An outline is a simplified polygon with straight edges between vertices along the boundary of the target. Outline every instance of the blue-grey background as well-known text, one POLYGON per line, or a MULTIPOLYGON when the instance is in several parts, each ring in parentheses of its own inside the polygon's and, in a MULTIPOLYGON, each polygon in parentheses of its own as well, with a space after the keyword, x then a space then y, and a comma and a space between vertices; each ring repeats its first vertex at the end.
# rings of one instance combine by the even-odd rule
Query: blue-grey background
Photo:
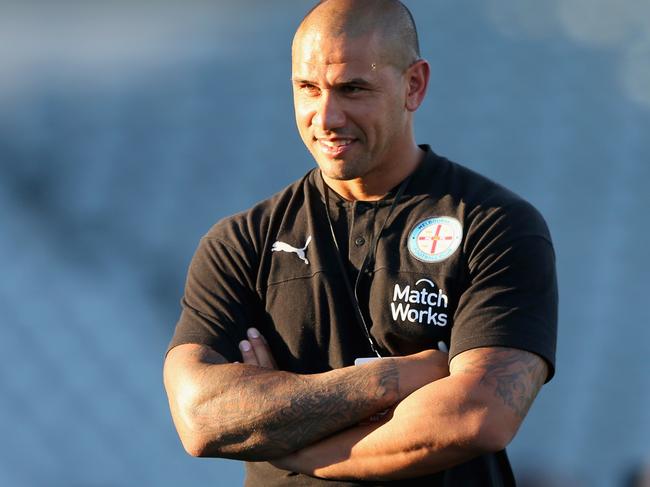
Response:
MULTIPOLYGON (((193 459, 183 453, 172 426, 161 381, 162 357, 177 317, 186 268, 200 236, 217 220, 272 194, 313 166, 295 130, 291 105, 289 47, 294 28, 313 2, 292 0, 148 1, 0 1, 0 432, 0 486, 45 486, 240 485, 244 470, 236 461, 193 459)), ((417 136, 438 152, 494 178, 531 200, 547 218, 556 246, 561 297, 557 377, 545 387, 509 451, 518 477, 548 485, 617 486, 629 469, 650 457, 649 271, 650 91, 650 3, 646 0, 410 0, 421 34, 422 54, 432 62, 433 74, 428 99, 417 115, 417 136)))

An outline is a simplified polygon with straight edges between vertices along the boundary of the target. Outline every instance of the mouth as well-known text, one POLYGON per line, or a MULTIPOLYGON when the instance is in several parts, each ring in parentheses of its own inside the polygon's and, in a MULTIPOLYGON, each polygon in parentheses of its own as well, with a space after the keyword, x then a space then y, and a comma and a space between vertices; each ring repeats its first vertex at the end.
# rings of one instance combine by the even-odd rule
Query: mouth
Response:
POLYGON ((346 153, 357 140, 353 138, 336 137, 338 138, 315 138, 318 147, 321 152, 330 157, 339 157, 346 153))

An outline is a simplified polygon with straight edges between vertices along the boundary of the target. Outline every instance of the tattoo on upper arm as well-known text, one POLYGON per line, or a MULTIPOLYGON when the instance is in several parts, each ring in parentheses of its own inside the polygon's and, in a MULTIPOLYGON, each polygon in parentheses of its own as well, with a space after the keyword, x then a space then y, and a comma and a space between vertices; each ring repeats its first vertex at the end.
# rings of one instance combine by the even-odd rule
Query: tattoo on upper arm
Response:
POLYGON ((519 417, 523 420, 538 392, 545 380, 547 372, 546 363, 537 355, 521 350, 492 348, 487 352, 482 349, 477 349, 478 353, 467 362, 463 364, 463 372, 481 374, 480 384, 492 389, 495 395, 519 417))

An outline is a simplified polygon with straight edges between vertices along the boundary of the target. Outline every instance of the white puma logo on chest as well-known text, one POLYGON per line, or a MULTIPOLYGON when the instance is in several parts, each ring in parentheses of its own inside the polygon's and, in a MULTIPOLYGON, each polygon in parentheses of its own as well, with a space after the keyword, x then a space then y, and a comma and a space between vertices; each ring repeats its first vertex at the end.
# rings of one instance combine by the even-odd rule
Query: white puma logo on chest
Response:
POLYGON ((296 253, 297 256, 307 264, 309 264, 308 260, 305 256, 305 252, 312 238, 310 234, 307 239, 305 245, 301 248, 297 248, 290 245, 284 242, 277 241, 273 244, 271 249, 273 252, 278 251, 282 251, 290 253, 296 253))

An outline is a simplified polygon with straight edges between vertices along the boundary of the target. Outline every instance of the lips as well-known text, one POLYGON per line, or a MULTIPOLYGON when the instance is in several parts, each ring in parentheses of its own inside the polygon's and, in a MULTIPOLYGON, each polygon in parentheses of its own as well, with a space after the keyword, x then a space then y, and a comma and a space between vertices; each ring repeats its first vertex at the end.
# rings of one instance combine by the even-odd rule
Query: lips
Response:
POLYGON ((343 138, 342 137, 329 139, 327 138, 316 138, 317 143, 320 151, 327 155, 337 157, 335 156, 340 156, 346 152, 352 145, 356 139, 352 138, 343 138))

